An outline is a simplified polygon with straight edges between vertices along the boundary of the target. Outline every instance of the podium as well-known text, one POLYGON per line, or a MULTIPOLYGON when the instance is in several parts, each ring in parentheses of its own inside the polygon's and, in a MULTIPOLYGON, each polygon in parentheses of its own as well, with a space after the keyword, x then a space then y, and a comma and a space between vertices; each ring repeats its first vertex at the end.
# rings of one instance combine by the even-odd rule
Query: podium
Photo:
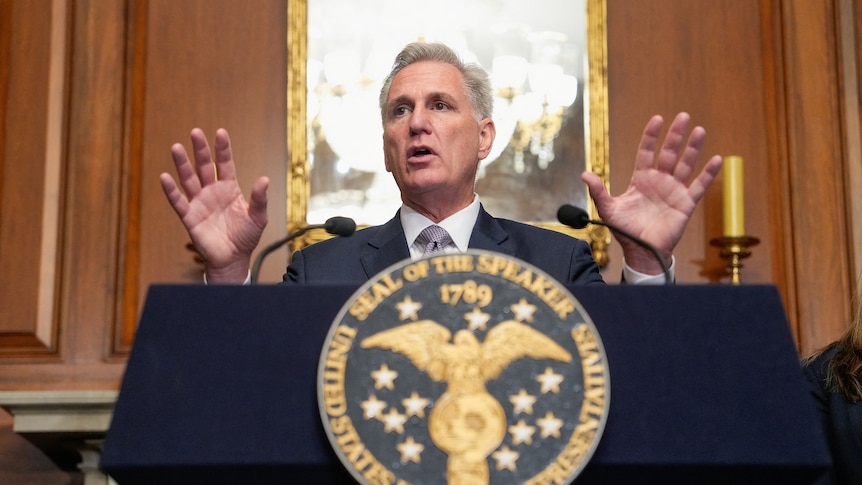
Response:
MULTIPOLYGON (((576 483, 770 483, 812 483, 830 464, 825 437, 806 385, 778 293, 773 286, 680 285, 659 287, 621 286, 569 286, 595 324, 605 348, 611 378, 610 411, 599 446, 576 483)), ((331 451, 321 424, 316 398, 317 359, 332 320, 356 288, 349 286, 245 286, 157 285, 150 288, 103 451, 101 466, 120 484, 223 483, 354 483, 331 451)))

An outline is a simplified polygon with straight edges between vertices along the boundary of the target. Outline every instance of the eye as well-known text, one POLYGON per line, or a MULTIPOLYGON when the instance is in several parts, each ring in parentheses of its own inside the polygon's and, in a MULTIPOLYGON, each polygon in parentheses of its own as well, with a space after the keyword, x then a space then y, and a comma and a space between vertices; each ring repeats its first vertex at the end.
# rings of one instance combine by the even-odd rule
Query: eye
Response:
POLYGON ((440 101, 436 101, 433 106, 435 110, 445 110, 449 108, 448 104, 445 104, 447 103, 440 101))

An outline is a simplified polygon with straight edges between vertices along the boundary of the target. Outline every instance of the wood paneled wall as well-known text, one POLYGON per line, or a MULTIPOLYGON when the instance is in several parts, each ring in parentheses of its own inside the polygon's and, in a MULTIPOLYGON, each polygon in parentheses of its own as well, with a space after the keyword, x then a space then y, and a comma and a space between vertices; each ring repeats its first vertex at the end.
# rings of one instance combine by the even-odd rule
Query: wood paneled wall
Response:
MULTIPOLYGON (((166 201, 158 181, 159 172, 174 171, 168 149, 173 142, 187 143, 190 129, 197 126, 212 134, 218 126, 227 128, 235 139, 234 154, 240 166, 241 185, 250 189, 254 179, 265 174, 272 178, 270 217, 272 221, 264 236, 264 244, 280 238, 285 226, 285 167, 287 159, 285 105, 287 75, 285 5, 282 1, 86 1, 43 0, 2 2, 11 29, 3 34, 4 91, 0 207, 0 257, 6 280, 0 294, 0 389, 117 388, 137 320, 150 283, 201 282, 201 267, 187 246, 187 235, 166 201)), ((271 255, 262 277, 277 282, 287 258, 286 253, 271 255)))
MULTIPOLYGON (((189 129, 199 126, 211 135, 218 126, 230 130, 245 192, 260 174, 271 177, 269 223, 263 244, 281 237, 285 226, 287 31, 284 0, 77 0, 0 0, 0 269, 0 389, 117 388, 148 285, 155 283, 200 281, 200 266, 186 247, 187 235, 162 195, 157 174, 173 170, 168 149, 173 142, 187 142, 189 129)), ((779 289, 802 354, 835 339, 847 327, 859 265, 860 202, 859 117, 857 88, 846 79, 860 80, 860 0, 723 0, 643 0, 607 3, 612 191, 619 194, 628 183, 636 144, 646 119, 657 113, 669 119, 683 109, 708 131, 705 154, 741 155, 746 161, 746 227, 760 242, 743 268, 744 283, 774 283, 779 289)), ((725 283, 724 264, 710 240, 721 235, 721 190, 716 185, 701 204, 675 256, 679 283, 725 283)), ((287 258, 286 251, 269 257, 262 280, 278 282, 287 258)), ((616 282, 621 256, 614 244, 607 279, 616 282)))

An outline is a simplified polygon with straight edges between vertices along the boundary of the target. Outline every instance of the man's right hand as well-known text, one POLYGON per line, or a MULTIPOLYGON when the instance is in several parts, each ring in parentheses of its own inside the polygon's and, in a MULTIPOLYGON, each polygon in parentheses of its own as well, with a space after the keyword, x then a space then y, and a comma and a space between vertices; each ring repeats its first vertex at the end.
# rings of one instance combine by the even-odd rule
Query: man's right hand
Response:
POLYGON ((225 129, 217 129, 214 142, 215 156, 214 160, 204 132, 197 128, 190 131, 194 158, 192 163, 184 146, 178 142, 170 148, 179 179, 179 186, 169 173, 161 173, 160 178, 162 187, 170 203, 186 228, 196 249, 206 260, 206 278, 208 283, 241 283, 247 279, 252 253, 259 242, 267 222, 267 198, 266 193, 269 183, 268 177, 261 177, 255 182, 249 202, 244 197, 237 182, 235 162, 232 157, 229 135, 225 129))

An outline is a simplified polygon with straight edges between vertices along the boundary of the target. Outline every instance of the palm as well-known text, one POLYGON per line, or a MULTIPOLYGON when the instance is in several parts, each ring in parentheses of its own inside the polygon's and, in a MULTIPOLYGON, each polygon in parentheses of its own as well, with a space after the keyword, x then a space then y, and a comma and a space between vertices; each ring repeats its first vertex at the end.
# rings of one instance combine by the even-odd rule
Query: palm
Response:
POLYGON ((651 169, 636 174, 626 192, 604 204, 598 211, 603 219, 610 221, 631 233, 661 248, 672 248, 677 244, 681 235, 675 228, 682 226, 684 227, 694 210, 696 202, 686 188, 670 175, 651 169))
POLYGON ((237 254, 250 254, 258 243, 262 230, 249 215, 249 206, 235 181, 218 181, 202 190, 200 194, 189 202, 188 210, 181 218, 189 233, 192 241, 207 261, 215 263, 226 261, 237 254))

